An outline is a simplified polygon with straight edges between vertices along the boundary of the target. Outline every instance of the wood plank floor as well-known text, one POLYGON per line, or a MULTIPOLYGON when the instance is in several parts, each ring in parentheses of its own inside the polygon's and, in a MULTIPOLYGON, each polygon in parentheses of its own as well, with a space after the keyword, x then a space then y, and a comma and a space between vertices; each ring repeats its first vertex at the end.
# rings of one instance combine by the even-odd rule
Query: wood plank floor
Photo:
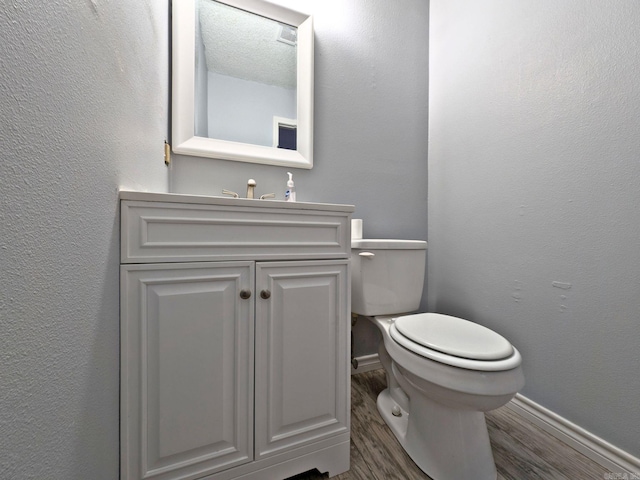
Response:
MULTIPOLYGON (((508 408, 504 407, 486 414, 487 423, 498 473, 498 480, 574 480, 603 479, 608 470, 556 439, 508 408)), ((386 387, 384 374, 382 370, 352 375, 351 459, 351 470, 334 478, 340 480, 431 480, 413 462, 404 451, 377 411, 376 400, 377 394, 386 387)), ((329 478, 327 474, 322 475, 315 471, 295 476, 289 480, 317 480, 329 478)))

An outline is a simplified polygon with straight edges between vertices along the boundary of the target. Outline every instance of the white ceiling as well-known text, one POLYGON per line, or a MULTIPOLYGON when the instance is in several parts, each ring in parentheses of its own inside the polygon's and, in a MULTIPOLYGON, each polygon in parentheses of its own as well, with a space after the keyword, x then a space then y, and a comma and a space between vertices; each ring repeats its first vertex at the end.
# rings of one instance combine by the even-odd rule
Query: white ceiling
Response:
POLYGON ((209 71, 257 82, 291 89, 296 88, 296 47, 277 40, 280 33, 281 23, 211 0, 202 0, 198 2, 199 16, 207 66, 209 71))

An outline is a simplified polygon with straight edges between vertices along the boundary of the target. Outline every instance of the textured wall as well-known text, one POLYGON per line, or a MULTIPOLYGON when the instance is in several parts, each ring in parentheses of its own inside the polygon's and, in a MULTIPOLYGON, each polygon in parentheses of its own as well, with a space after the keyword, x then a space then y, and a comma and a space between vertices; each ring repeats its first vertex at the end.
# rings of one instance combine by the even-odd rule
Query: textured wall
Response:
POLYGON ((640 208, 640 119, 639 2, 627 0, 546 0, 535 2, 505 1, 435 0, 431 1, 429 195, 429 307, 435 311, 467 316, 504 334, 522 351, 527 384, 523 393, 548 408, 639 457, 640 392, 638 342, 640 335, 640 208))
POLYGON ((118 478, 119 325, 118 292, 119 233, 117 206, 117 186, 167 191, 167 172, 161 157, 167 129, 168 68, 167 4, 152 1, 96 0, 79 2, 24 0, 0 3, 0 144, 2 148, 0 174, 0 479, 77 480, 118 478))

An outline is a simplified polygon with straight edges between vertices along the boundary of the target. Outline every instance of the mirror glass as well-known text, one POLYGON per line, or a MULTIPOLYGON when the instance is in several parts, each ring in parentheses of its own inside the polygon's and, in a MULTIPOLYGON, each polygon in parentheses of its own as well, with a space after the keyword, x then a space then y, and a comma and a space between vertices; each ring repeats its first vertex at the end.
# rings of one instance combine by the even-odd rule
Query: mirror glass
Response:
POLYGON ((286 122, 287 127, 295 129, 296 121, 296 52, 297 28, 212 0, 198 0, 196 6, 195 51, 195 133, 199 136, 278 148, 292 148, 291 143, 279 142, 280 129, 276 124, 286 122))
POLYGON ((262 0, 183 0, 173 3, 172 140, 174 152, 215 158, 307 168, 312 168, 313 74, 313 33, 311 17, 262 0))

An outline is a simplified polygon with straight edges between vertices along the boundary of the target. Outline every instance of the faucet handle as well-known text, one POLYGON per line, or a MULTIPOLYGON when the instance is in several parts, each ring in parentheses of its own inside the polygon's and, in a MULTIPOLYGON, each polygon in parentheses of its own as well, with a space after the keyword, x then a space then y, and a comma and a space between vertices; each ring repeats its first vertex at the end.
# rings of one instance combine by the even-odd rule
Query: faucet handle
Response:
POLYGON ((270 198, 275 198, 275 193, 267 193, 269 194, 264 194, 260 196, 260 200, 262 200, 270 198))
POLYGON ((222 194, 226 195, 230 195, 234 198, 239 198, 239 194, 235 192, 225 189, 223 189, 222 192, 222 194))

